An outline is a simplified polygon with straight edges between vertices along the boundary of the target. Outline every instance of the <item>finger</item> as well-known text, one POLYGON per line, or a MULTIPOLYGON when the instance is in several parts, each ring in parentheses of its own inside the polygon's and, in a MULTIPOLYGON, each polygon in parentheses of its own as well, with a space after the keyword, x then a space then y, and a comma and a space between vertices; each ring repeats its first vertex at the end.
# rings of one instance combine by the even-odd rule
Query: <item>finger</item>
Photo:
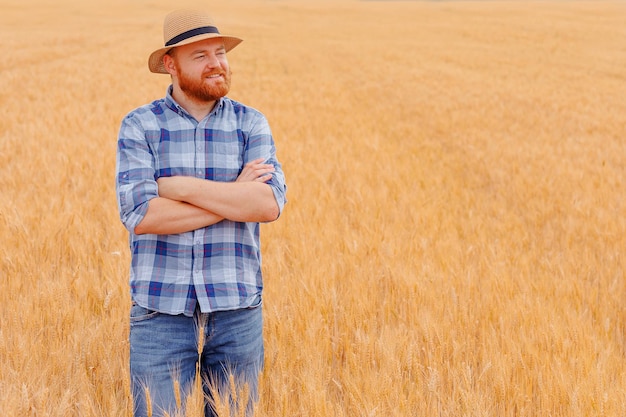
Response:
POLYGON ((271 173, 275 171, 275 168, 272 166, 268 167, 260 167, 252 168, 249 172, 250 175, 254 175, 256 177, 271 173))

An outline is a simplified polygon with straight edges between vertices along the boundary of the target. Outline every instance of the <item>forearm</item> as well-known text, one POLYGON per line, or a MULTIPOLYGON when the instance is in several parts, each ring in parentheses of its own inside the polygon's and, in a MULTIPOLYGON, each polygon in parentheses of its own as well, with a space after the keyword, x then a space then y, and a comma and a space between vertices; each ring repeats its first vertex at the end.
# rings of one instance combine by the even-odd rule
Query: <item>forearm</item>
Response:
POLYGON ((224 218, 197 206, 183 202, 161 197, 151 199, 148 203, 148 209, 144 218, 134 229, 135 234, 176 234, 196 230, 217 223, 224 218))
POLYGON ((188 203, 233 221, 244 222, 267 222, 275 220, 279 214, 279 209, 270 186, 262 182, 232 182, 228 183, 199 179, 191 177, 177 177, 178 181, 177 185, 173 187, 168 187, 167 197, 188 203))

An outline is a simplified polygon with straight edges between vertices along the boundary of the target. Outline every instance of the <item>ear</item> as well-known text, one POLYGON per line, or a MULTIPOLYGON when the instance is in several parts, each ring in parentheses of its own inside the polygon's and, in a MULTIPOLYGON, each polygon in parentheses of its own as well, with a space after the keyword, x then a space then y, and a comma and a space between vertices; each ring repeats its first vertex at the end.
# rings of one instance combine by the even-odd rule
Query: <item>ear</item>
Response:
POLYGON ((176 67, 174 62, 174 58, 168 54, 165 54, 162 59, 163 59, 163 64, 166 71, 171 75, 175 75, 176 71, 176 67))

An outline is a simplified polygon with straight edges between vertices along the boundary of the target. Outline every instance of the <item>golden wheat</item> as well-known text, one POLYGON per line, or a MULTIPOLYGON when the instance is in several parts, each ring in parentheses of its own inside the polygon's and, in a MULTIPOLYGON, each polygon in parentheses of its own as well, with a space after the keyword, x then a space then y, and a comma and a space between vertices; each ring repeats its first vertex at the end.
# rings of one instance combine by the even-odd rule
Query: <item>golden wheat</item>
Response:
MULTIPOLYGON (((0 414, 10 416, 127 416, 130 412, 128 377, 128 238, 117 217, 113 178, 117 129, 125 112, 163 95, 169 79, 147 72, 147 55, 160 44, 162 18, 173 6, 209 7, 223 30, 240 35, 246 41, 228 56, 234 73, 231 97, 262 110, 270 120, 289 184, 289 202, 281 220, 263 227, 266 361, 257 416, 626 416, 625 329, 626 170, 625 3, 617 1, 577 2, 436 2, 237 0, 229 2, 101 1, 60 0, 56 2, 0 0, 0 34, 3 46, 0 133, 0 286, 0 414)), ((199 386, 187 403, 188 417, 200 416, 202 399, 199 386)))

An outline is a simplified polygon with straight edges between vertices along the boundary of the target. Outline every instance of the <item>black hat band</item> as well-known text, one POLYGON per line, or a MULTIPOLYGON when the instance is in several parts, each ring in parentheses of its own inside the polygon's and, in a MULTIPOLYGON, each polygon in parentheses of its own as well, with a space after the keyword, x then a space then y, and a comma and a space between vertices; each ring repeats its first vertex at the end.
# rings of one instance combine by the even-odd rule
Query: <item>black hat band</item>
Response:
POLYGON ((219 30, 214 26, 204 26, 206 27, 201 27, 190 30, 182 33, 174 37, 164 44, 166 46, 170 46, 178 43, 183 41, 187 39, 198 35, 210 33, 214 33, 219 34, 219 30))

